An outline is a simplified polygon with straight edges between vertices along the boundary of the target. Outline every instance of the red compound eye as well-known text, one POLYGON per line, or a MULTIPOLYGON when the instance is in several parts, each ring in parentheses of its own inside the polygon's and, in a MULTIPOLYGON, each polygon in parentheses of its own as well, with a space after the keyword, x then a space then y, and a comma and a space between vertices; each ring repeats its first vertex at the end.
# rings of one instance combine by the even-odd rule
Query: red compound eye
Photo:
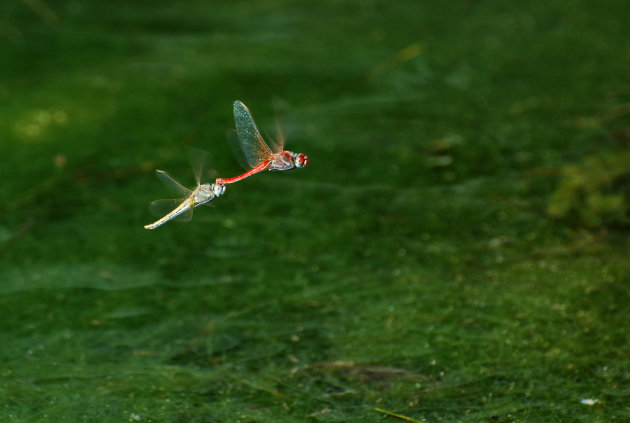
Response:
POLYGON ((303 153, 299 153, 297 156, 295 163, 296 163, 296 167, 300 168, 306 166, 308 162, 308 157, 304 154, 303 153))

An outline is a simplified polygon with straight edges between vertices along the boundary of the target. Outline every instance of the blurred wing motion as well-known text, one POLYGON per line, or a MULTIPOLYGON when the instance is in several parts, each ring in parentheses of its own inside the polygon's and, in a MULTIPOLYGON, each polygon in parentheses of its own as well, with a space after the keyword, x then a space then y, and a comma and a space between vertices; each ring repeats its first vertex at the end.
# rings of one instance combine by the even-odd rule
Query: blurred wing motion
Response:
POLYGON ((201 180, 205 177, 207 177, 207 167, 209 154, 206 151, 191 147, 187 147, 187 152, 188 158, 192 168, 197 186, 201 185, 201 180))

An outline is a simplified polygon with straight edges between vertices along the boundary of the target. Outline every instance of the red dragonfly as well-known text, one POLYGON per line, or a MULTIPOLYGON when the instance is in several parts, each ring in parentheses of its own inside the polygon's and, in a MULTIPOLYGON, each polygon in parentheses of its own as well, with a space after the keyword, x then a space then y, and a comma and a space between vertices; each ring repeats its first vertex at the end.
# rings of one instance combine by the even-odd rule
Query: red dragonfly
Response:
POLYGON ((284 137, 278 127, 278 138, 276 142, 272 144, 274 148, 270 148, 261 135, 248 108, 242 102, 237 100, 233 105, 233 110, 236 127, 238 142, 248 164, 251 169, 244 173, 235 177, 225 179, 221 178, 217 179, 215 183, 221 185, 230 184, 244 179, 250 176, 265 170, 276 171, 289 170, 295 168, 301 168, 307 165, 308 161, 308 157, 302 153, 295 153, 284 150, 284 137))

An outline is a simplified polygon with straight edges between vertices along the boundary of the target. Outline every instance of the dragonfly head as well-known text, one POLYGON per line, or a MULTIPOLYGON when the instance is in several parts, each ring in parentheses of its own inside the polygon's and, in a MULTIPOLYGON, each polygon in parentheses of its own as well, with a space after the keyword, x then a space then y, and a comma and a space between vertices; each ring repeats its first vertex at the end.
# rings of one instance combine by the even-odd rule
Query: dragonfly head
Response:
POLYGON ((219 196, 223 194, 225 191, 225 185, 221 183, 216 183, 214 184, 213 185, 213 192, 215 196, 219 196))
POLYGON ((304 154, 303 153, 299 153, 294 156, 294 160, 296 168, 301 168, 307 165, 308 163, 308 157, 304 154))

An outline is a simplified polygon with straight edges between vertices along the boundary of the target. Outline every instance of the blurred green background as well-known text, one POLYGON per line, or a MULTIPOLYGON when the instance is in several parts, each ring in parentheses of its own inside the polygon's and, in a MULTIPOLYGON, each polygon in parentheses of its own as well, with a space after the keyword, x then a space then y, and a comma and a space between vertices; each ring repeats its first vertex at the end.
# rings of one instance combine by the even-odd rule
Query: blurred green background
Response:
POLYGON ((623 1, 320 1, 152 1, 4 0, 0 5, 0 416, 2 422, 282 422, 287 421, 391 422, 609 422, 630 420, 629 262, 630 132, 630 4, 623 1), (159 167, 190 187, 194 184, 185 149, 190 146, 210 151, 213 176, 231 177, 241 172, 224 135, 233 125, 232 102, 238 98, 248 105, 262 130, 274 131, 274 97, 282 100, 289 150, 309 154, 309 166, 298 171, 260 174, 234 185, 210 208, 197 209, 192 223, 171 222, 151 232, 142 227, 156 219, 146 211, 149 201, 170 195, 153 174, 159 167))

